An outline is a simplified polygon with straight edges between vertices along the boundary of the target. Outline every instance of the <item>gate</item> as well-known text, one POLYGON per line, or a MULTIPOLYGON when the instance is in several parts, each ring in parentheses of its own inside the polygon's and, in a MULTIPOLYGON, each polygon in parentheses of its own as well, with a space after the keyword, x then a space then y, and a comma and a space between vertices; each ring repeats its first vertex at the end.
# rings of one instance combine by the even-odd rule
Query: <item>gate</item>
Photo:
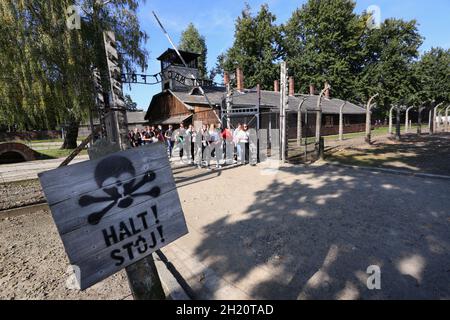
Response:
POLYGON ((319 146, 316 146, 315 137, 315 112, 307 111, 303 110, 302 112, 289 111, 287 114, 287 126, 286 130, 287 138, 287 156, 286 158, 288 163, 297 164, 307 164, 315 162, 318 159, 317 150, 319 146))

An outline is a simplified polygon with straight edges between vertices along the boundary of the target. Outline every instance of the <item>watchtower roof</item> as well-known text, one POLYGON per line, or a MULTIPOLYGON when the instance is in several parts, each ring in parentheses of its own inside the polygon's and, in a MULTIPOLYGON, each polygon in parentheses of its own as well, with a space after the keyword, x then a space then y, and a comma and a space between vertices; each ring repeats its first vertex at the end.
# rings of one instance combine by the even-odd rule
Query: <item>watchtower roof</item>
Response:
MULTIPOLYGON (((182 63, 181 59, 179 57, 174 49, 169 48, 159 57, 156 60, 169 62, 172 64, 177 65, 181 65, 182 63)), ((180 53, 183 58, 187 64, 195 60, 196 61, 201 55, 197 53, 190 52, 179 50, 180 53)))

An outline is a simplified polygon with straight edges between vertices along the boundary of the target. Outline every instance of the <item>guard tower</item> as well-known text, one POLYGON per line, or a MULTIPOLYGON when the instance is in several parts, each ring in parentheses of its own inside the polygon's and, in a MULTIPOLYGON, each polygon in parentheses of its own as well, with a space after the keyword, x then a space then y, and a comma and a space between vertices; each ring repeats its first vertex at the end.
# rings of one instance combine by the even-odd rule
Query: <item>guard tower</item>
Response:
POLYGON ((195 81, 192 79, 191 75, 194 75, 197 80, 199 78, 198 61, 200 54, 183 51, 179 51, 186 63, 188 67, 186 68, 174 49, 168 49, 157 59, 161 62, 162 84, 162 90, 168 89, 173 90, 185 88, 191 88, 197 85, 195 81))

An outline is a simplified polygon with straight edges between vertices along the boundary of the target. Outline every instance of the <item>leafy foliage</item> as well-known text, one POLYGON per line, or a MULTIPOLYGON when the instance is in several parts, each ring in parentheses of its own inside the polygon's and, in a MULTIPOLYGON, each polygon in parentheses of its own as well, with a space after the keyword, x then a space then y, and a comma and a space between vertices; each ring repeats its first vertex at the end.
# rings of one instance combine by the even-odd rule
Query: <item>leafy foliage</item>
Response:
POLYGON ((364 67, 360 75, 359 92, 362 97, 367 97, 375 92, 379 92, 380 96, 378 100, 385 110, 392 104, 405 104, 410 101, 415 93, 417 83, 414 74, 414 64, 419 56, 419 48, 422 43, 422 38, 418 32, 416 20, 406 21, 394 19, 388 19, 382 24, 380 29, 370 30, 364 42, 364 50, 365 56, 364 67))
POLYGON ((182 50, 186 51, 200 54, 199 61, 199 72, 201 78, 206 78, 207 74, 207 51, 206 41, 204 37, 200 35, 200 34, 196 27, 191 23, 190 23, 186 30, 182 33, 179 47, 182 50))
POLYGON ((419 62, 415 64, 414 68, 417 81, 417 85, 416 100, 420 102, 430 102, 435 101, 435 103, 450 102, 450 49, 445 50, 441 48, 433 48, 424 54, 419 62))
POLYGON ((283 27, 283 53, 290 69, 297 79, 299 89, 304 92, 309 85, 313 84, 317 87, 322 87, 327 80, 332 86, 333 95, 346 100, 354 95, 356 76, 361 69, 362 58, 361 40, 365 30, 366 20, 364 16, 359 16, 354 13, 355 2, 347 0, 324 0, 320 1, 309 1, 294 12, 288 22, 283 27))
POLYGON ((281 55, 280 48, 280 28, 275 25, 276 17, 269 10, 268 5, 262 5, 259 12, 256 16, 251 15, 251 7, 247 4, 241 15, 236 22, 235 40, 233 45, 224 55, 220 57, 219 64, 222 70, 233 72, 238 66, 242 69, 245 76, 245 87, 254 87, 260 83, 263 89, 271 89, 279 71, 277 63, 281 55))
POLYGON ((64 124, 77 128, 80 121, 87 116, 90 107, 94 106, 94 92, 93 71, 94 67, 100 69, 102 76, 102 83, 105 88, 109 87, 102 34, 103 30, 115 31, 122 66, 128 72, 133 71, 137 66, 145 69, 147 61, 147 53, 142 47, 148 36, 140 30, 136 14, 138 0, 116 0, 108 1, 86 0, 50 0, 42 1, 22 0, 0 1, 0 3, 0 104, 0 122, 9 126, 16 125, 18 129, 52 129, 64 124), (76 4, 81 10, 81 29, 70 30, 66 24, 68 8, 76 4))
POLYGON ((246 87, 253 87, 259 83, 266 89, 271 89, 274 80, 279 78, 279 59, 287 61, 289 73, 296 78, 296 92, 306 93, 310 83, 321 88, 326 81, 331 84, 333 97, 350 100, 364 105, 374 93, 379 93, 377 112, 384 113, 394 104, 420 104, 432 101, 449 101, 449 64, 450 55, 449 50, 435 48, 420 58, 418 52, 424 38, 419 34, 416 20, 386 19, 379 28, 369 28, 367 23, 373 19, 366 11, 361 14, 355 14, 355 0, 308 0, 305 4, 293 12, 291 18, 282 26, 275 25, 275 17, 269 10, 268 5, 263 5, 256 16, 252 15, 248 4, 236 21, 234 45, 217 59, 216 73, 220 74, 223 70, 233 72, 236 67, 240 67, 244 70, 246 87))

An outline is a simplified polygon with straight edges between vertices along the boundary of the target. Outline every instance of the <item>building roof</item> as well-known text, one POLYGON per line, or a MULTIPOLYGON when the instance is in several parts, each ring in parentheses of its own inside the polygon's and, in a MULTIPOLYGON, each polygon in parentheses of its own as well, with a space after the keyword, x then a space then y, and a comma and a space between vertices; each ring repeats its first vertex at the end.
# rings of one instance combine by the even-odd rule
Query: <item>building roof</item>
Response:
MULTIPOLYGON (((322 110, 324 114, 339 114, 340 108, 345 102, 344 114, 365 114, 365 109, 353 103, 339 99, 330 99, 322 98, 322 110)), ((171 90, 170 92, 185 104, 201 104, 208 105, 207 101, 204 96, 200 93, 198 89, 187 88, 183 89, 171 90)), ((318 95, 301 95, 299 96, 289 96, 288 110, 297 111, 301 102, 305 100, 301 110, 316 111, 318 95)), ((233 94, 233 105, 243 107, 254 106, 257 104, 257 94, 256 90, 246 90, 245 92, 233 94)), ((264 108, 280 109, 280 92, 262 90, 260 106, 264 108)), ((213 106, 220 106, 226 95, 226 91, 225 87, 211 87, 207 88, 203 88, 208 98, 213 106)))
MULTIPOLYGON (((175 50, 168 48, 162 55, 157 58, 157 60, 161 61, 165 61, 169 60, 170 61, 178 61, 180 64, 181 62, 175 50)), ((186 51, 179 50, 179 52, 187 63, 191 62, 191 61, 196 59, 201 56, 200 54, 186 51)))
POLYGON ((148 122, 145 119, 146 112, 131 112, 127 111, 127 119, 129 124, 143 124, 148 122))
MULTIPOLYGON (((365 109, 350 102, 339 99, 329 99, 323 98, 321 106, 324 114, 340 114, 340 108, 345 102, 344 114, 365 114, 365 109)), ((288 96, 288 110, 293 111, 297 111, 299 106, 304 99, 302 110, 315 111, 317 107, 317 103, 318 95, 301 95, 297 96, 288 96)), ((280 93, 278 92, 261 90, 261 99, 260 106, 279 109, 280 107, 280 93)), ((257 92, 253 90, 248 92, 239 94, 233 96, 233 105, 242 106, 256 105, 257 97, 257 92)))
MULTIPOLYGON (((186 104, 201 104, 208 105, 207 101, 197 88, 187 88, 183 89, 169 90, 175 96, 181 101, 186 104)), ((206 94, 210 102, 214 106, 219 106, 222 104, 222 100, 225 98, 226 92, 225 87, 206 87, 202 88, 206 94)))

